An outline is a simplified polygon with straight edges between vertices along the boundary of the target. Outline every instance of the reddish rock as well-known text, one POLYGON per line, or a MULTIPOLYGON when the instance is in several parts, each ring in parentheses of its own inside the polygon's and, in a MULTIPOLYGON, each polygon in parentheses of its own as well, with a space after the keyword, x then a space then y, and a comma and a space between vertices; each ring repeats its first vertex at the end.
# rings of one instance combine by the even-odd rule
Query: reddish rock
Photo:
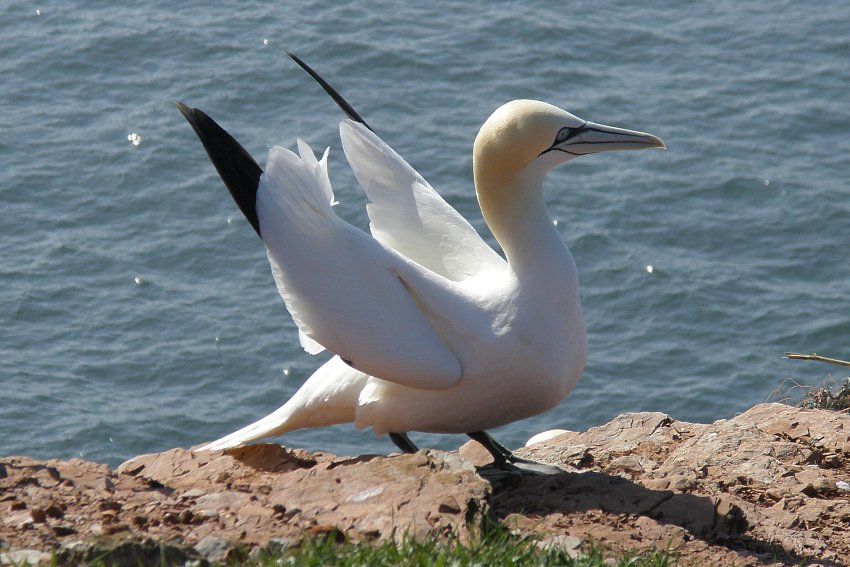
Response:
POLYGON ((519 451, 521 455, 563 465, 562 455, 574 460, 577 447, 586 453, 585 465, 559 479, 524 479, 510 490, 496 490, 490 502, 496 515, 544 534, 562 533, 642 549, 668 543, 684 557, 715 564, 771 564, 777 556, 776 564, 807 564, 814 560, 831 565, 843 565, 850 556, 850 491, 837 488, 850 481, 850 463, 844 450, 850 434, 850 416, 842 413, 794 408, 779 404, 761 404, 732 419, 701 425, 675 421, 661 413, 624 414, 606 425, 580 433, 569 433, 519 451))
POLYGON ((176 563, 203 558, 211 561, 228 560, 247 547, 287 546, 306 535, 323 534, 356 540, 397 539, 403 535, 456 534, 463 540, 472 538, 487 514, 518 530, 537 534, 544 546, 556 546, 574 555, 583 541, 595 540, 623 550, 669 547, 686 559, 706 564, 804 564, 843 565, 850 552, 850 415, 765 403, 731 419, 704 425, 679 422, 664 414, 648 412, 622 415, 606 425, 583 432, 566 432, 518 451, 520 455, 564 467, 564 474, 508 480, 491 486, 477 476, 471 463, 484 464, 490 458, 477 444, 467 444, 457 453, 424 451, 411 455, 346 458, 261 444, 225 452, 195 453, 182 449, 133 458, 116 469, 82 461, 37 461, 23 457, 0 458, 0 540, 10 547, 5 557, 39 556, 35 551, 59 550, 60 561, 77 562, 105 556, 110 563, 135 565, 164 554, 176 563))

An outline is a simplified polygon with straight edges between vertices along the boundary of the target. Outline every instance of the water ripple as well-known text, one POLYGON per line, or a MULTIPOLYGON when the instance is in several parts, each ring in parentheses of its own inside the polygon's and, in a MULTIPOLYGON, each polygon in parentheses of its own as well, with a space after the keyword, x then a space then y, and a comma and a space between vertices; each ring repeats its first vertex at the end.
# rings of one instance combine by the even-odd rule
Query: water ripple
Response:
MULTIPOLYGON (((846 357, 850 265, 845 261, 850 208, 845 172, 850 139, 848 7, 815 10, 795 2, 616 5, 583 1, 570 7, 530 4, 521 11, 496 3, 401 4, 378 0, 357 3, 284 5, 248 0, 238 6, 189 0, 176 5, 158 1, 122 6, 102 1, 45 6, 10 3, 1 6, 0 89, 0 235, 0 321, 1 453, 90 458, 115 464, 134 454, 194 443, 223 434, 278 407, 320 362, 300 351, 294 329, 274 289, 264 254, 173 105, 178 99, 206 109, 264 162, 267 147, 303 136, 316 147, 331 146, 331 175, 338 191, 342 216, 365 228, 364 201, 339 148, 336 109, 282 52, 294 49, 326 74, 384 136, 490 239, 471 191, 471 145, 482 119, 504 101, 521 96, 549 100, 589 119, 656 132, 668 142, 669 151, 592 156, 557 171, 546 181, 551 212, 580 265, 584 309, 590 334, 590 363, 574 394, 555 411, 496 431, 510 445, 549 427, 586 428, 622 411, 661 410, 684 419, 708 420, 727 417, 766 397, 789 374, 820 379, 821 373, 781 360, 784 350, 812 350, 846 357)), ((286 442, 348 454, 389 451, 387 442, 345 427, 291 433, 286 442)), ((455 436, 415 436, 422 444, 450 448, 463 441, 455 436)))

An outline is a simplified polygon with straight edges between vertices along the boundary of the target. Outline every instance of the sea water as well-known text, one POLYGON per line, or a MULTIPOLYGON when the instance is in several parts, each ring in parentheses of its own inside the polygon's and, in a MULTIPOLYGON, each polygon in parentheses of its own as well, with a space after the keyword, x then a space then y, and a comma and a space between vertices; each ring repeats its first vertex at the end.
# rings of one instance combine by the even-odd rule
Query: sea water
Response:
MULTIPOLYGON (((767 399, 787 377, 814 384, 828 376, 829 367, 782 359, 787 350, 848 357, 850 333, 850 93, 850 4, 783 2, 482 2, 408 3, 366 0, 355 3, 247 1, 34 2, 13 0, 0 4, 0 424, 0 454, 89 459, 115 464, 135 454, 191 445, 223 435, 276 409, 327 357, 306 355, 274 286, 262 245, 231 200, 174 101, 203 108, 241 141, 262 165, 271 144, 293 147, 298 135, 320 150, 330 145, 331 174, 344 219, 366 229, 365 200, 344 160, 337 133, 340 111, 283 50, 297 52, 343 93, 373 127, 492 243, 471 189, 471 145, 479 126, 494 108, 515 97, 546 100, 589 120, 658 134, 670 148, 666 151, 608 153, 582 158, 550 174, 546 183, 550 213, 579 265, 590 352, 585 374, 572 394, 551 412, 494 431, 506 445, 519 445, 536 432, 552 428, 584 429, 627 411, 661 410, 679 419, 705 421, 725 418, 767 399)), ((346 454, 392 451, 390 441, 344 426, 289 433, 280 440, 289 445, 346 454)), ((464 437, 412 434, 423 447, 456 448, 464 437)))

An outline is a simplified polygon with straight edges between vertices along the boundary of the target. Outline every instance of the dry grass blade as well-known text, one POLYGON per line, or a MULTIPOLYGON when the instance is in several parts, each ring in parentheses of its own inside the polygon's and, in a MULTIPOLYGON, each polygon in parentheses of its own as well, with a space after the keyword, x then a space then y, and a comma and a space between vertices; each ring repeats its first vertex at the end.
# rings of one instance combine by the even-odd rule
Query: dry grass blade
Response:
POLYGON ((809 354, 805 354, 786 352, 784 355, 785 358, 797 360, 810 360, 843 366, 850 367, 850 362, 839 359, 822 356, 815 353, 809 354))
POLYGON ((812 388, 804 394, 798 405, 800 407, 811 409, 824 409, 846 413, 850 413, 850 377, 843 379, 839 385, 834 379, 829 379, 817 386, 812 388))

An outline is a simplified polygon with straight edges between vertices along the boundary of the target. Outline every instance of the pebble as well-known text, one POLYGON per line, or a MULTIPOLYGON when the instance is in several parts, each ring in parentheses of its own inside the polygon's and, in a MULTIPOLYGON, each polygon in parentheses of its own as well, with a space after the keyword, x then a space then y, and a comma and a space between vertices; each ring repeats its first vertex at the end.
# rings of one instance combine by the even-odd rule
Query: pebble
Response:
POLYGON ((228 553, 231 550, 232 546, 229 542, 221 538, 213 536, 206 536, 194 548, 203 558, 212 563, 217 563, 225 560, 228 553))
POLYGON ((13 550, 0 553, 0 565, 37 565, 50 564, 51 560, 51 554, 43 551, 28 549, 23 549, 19 550, 13 550))
POLYGON ((182 497, 187 499, 192 498, 197 498, 206 495, 206 491, 199 488, 194 488, 189 490, 182 494, 182 497))
POLYGON ((541 541, 536 545, 542 549, 555 549, 567 554, 574 559, 579 555, 581 546, 583 542, 580 538, 574 536, 564 535, 559 535, 541 541))

